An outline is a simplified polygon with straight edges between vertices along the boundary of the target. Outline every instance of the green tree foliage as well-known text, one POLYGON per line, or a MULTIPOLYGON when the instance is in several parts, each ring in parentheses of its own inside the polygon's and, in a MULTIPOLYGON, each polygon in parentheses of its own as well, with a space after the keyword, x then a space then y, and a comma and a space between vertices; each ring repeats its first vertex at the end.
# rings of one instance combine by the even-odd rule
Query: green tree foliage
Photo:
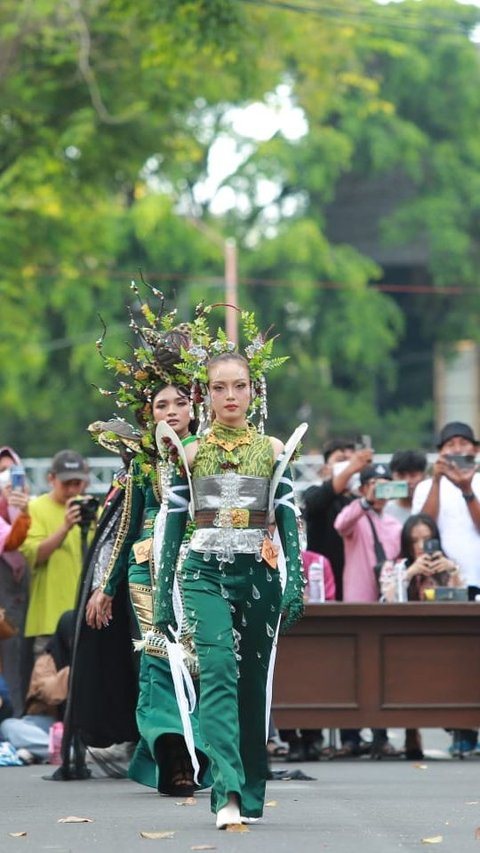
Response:
POLYGON ((89 421, 112 413, 93 387, 107 381, 94 347, 104 317, 108 330, 105 348, 121 356, 127 345, 125 304, 131 300, 127 285, 140 266, 186 317, 197 300, 222 300, 222 238, 235 235, 240 246, 241 276, 254 282, 277 281, 277 286, 241 285, 242 307, 258 309, 260 324, 282 334, 276 350, 292 355, 287 367, 272 379, 272 431, 285 435, 302 415, 311 421, 310 444, 315 447, 330 431, 371 432, 379 449, 389 442, 396 417, 406 419, 419 436, 431 415, 423 400, 396 413, 394 396, 398 381, 394 353, 403 329, 402 312, 394 301, 371 286, 383 275, 381 269, 346 243, 337 245, 327 239, 326 217, 342 180, 388 175, 401 168, 416 192, 382 224, 383 240, 404 245, 420 233, 429 246, 431 282, 443 286, 458 282, 469 290, 467 319, 464 302, 456 301, 447 319, 440 314, 446 303, 417 302, 422 334, 449 341, 460 333, 478 336, 473 311, 478 301, 479 59, 467 33, 479 19, 479 10, 446 0, 427 0, 380 6, 367 0, 309 4, 317 13, 283 8, 234 0, 61 0, 4 0, 0 13, 0 335, 2 436, 25 453, 47 455, 63 444, 91 450, 84 428, 89 421), (227 183, 241 203, 215 219, 202 187, 218 135, 239 139, 231 127, 231 108, 270 98, 280 85, 306 117, 307 131, 301 138, 284 131, 261 143, 248 142, 247 156, 227 183), (393 401, 384 422, 379 422, 379 386, 388 390, 393 401), (268 181, 276 197, 266 205, 262 188, 268 181))

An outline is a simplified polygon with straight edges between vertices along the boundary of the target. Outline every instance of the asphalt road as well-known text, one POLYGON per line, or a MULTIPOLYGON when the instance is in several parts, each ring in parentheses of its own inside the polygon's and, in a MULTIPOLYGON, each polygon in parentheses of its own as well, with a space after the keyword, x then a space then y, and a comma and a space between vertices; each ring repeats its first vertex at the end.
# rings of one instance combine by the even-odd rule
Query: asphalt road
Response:
MULTIPOLYGON (((480 850, 480 756, 458 761, 447 758, 448 736, 441 731, 426 734, 427 756, 423 762, 408 762, 402 759, 375 761, 367 759, 326 761, 297 765, 274 763, 273 769, 299 769, 315 777, 314 781, 272 781, 268 783, 265 817, 262 822, 241 833, 216 831, 207 793, 198 794, 194 806, 159 797, 155 792, 129 781, 98 778, 87 781, 55 783, 43 780, 41 776, 52 773, 48 766, 0 768, 0 851, 79 853, 90 851, 129 853, 156 851, 183 853, 197 849, 247 853, 306 853, 310 851, 331 851, 335 853, 388 853, 395 851, 437 850, 441 853, 461 853, 480 850), (146 839, 140 836, 141 831, 173 833, 169 838, 146 839), (92 823, 58 823, 66 816, 89 817, 92 823), (26 836, 12 837, 10 833, 27 832, 26 836), (434 843, 421 839, 438 839, 434 843)), ((395 731, 392 739, 399 745, 403 734, 395 731)))

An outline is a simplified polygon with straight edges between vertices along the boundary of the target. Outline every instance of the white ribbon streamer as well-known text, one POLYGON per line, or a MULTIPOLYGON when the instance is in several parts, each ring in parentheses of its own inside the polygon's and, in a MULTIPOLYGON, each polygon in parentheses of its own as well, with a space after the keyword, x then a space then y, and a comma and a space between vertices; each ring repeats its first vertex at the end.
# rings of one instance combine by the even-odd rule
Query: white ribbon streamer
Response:
MULTIPOLYGON (((268 740, 269 725, 273 690, 273 681, 277 650, 279 629, 280 629, 281 613, 278 619, 270 657, 267 677, 266 694, 266 717, 265 721, 266 729, 266 743, 268 740)), ((282 594, 286 585, 287 577, 287 573, 285 557, 277 527, 273 536, 273 542, 279 549, 277 559, 277 567, 279 572, 282 590, 282 594)))

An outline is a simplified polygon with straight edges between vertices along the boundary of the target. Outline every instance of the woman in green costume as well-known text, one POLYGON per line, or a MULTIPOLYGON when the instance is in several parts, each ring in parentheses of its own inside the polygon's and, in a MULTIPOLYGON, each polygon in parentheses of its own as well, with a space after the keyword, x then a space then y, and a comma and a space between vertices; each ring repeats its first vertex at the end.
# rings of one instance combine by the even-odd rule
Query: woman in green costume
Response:
MULTIPOLYGON (((263 377, 248 368, 259 364, 258 356, 264 341, 250 348, 254 356, 249 362, 222 337, 211 346, 190 346, 191 364, 205 360, 204 393, 208 395, 214 424, 207 434, 182 452, 171 486, 194 499, 196 528, 181 573, 185 612, 194 636, 200 671, 200 729, 211 764, 213 779, 211 805, 219 829, 242 822, 253 822, 262 815, 267 774, 266 740, 267 722, 267 686, 271 654, 281 612, 287 628, 303 613, 303 583, 292 484, 283 458, 283 475, 275 487, 275 469, 282 464, 284 445, 277 439, 262 435, 247 419, 254 389, 260 387, 261 411, 265 408, 263 377), (277 563, 276 549, 267 533, 272 521, 268 512, 272 506, 285 557, 287 576, 283 593, 277 563), (210 353, 221 350, 221 354, 207 360, 210 353)), ((187 519, 186 500, 183 514, 174 502, 169 503, 155 599, 154 625, 168 636, 177 629, 172 596, 176 561, 187 519)), ((203 388, 197 378, 195 389, 203 388)))
MULTIPOLYGON (((193 426, 186 388, 190 380, 177 369, 182 347, 188 346, 190 341, 190 324, 176 324, 176 312, 164 313, 165 301, 162 293, 146 283, 142 276, 142 282, 155 299, 154 307, 142 297, 136 283, 132 281, 131 288, 140 304, 129 307, 129 327, 136 336, 130 359, 104 355, 103 350, 106 328, 96 345, 105 367, 118 377, 116 390, 98 389, 102 395, 115 398, 117 407, 132 411, 142 428, 141 446, 130 467, 120 527, 102 583, 87 605, 87 623, 99 629, 108 626, 112 613, 111 603, 121 576, 128 574, 130 595, 142 638, 137 723, 141 737, 129 769, 130 778, 159 789, 160 793, 173 796, 190 796, 195 790, 194 780, 203 785, 207 760, 199 739, 196 715, 191 713, 192 733, 187 747, 176 699, 176 691, 168 661, 167 643, 152 626, 153 590, 155 579, 152 548, 155 521, 169 485, 169 467, 156 452, 153 432, 156 424, 165 419, 184 445, 194 440, 189 429, 193 426), (143 325, 137 323, 135 316, 140 317, 143 325)), ((191 636, 181 635, 181 646, 191 661, 191 636)))
MULTIPOLYGON (((106 627, 111 617, 111 603, 121 578, 128 572, 130 596, 142 636, 138 702, 136 716, 141 737, 129 767, 129 777, 143 784, 158 788, 160 793, 173 796, 193 796, 194 788, 192 763, 186 748, 164 639, 152 627, 152 588, 154 584, 152 550, 153 528, 169 478, 168 466, 162 466, 158 460, 153 471, 143 473, 140 461, 133 461, 127 484, 122 518, 110 561, 98 592, 92 598, 87 609, 87 620, 91 627, 106 627)), ((189 399, 185 388, 167 383, 152 393, 151 412, 154 423, 165 420, 175 432, 184 446, 195 440, 190 431, 189 399)), ((208 764, 198 733, 196 717, 192 714, 192 723, 201 781, 208 764)), ((187 648, 191 647, 191 638, 183 636, 182 641, 187 648)))

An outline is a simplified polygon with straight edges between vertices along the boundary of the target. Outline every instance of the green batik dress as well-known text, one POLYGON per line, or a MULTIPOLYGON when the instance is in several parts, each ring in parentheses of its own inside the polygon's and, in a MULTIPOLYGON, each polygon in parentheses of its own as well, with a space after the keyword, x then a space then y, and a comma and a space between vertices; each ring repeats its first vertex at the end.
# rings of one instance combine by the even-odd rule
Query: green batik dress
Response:
MULTIPOLYGON (((128 776, 136 781, 168 793, 169 781, 167 770, 168 761, 157 763, 155 756, 159 754, 163 736, 172 734, 183 735, 183 728, 178 708, 165 644, 153 629, 152 620, 152 543, 155 520, 161 505, 161 483, 168 481, 167 471, 157 466, 155 479, 141 473, 138 464, 134 462, 127 482, 124 507, 118 535, 112 552, 112 556, 101 585, 106 594, 114 596, 120 579, 128 572, 130 596, 143 642, 141 654, 139 678, 139 694, 136 712, 137 725, 141 736, 129 767, 128 776)), ((198 729, 197 710, 192 715, 193 734, 201 768, 205 769, 207 762, 198 729)), ((191 642, 187 636, 185 640, 190 650, 191 642)))
MULTIPOLYGON (((275 466, 271 441, 252 428, 233 429, 214 422, 211 432, 201 440, 192 468, 192 488, 197 528, 181 570, 184 605, 194 636, 200 671, 200 732, 210 759, 213 778, 211 805, 214 813, 225 805, 231 792, 239 796, 241 815, 258 818, 263 812, 267 768, 266 749, 266 692, 270 658, 281 610, 287 611, 290 623, 300 617, 303 607, 303 585, 295 510, 292 502, 281 497, 292 492, 288 471, 281 480, 276 495, 275 518, 286 559, 287 581, 283 596, 278 569, 265 562, 270 486, 275 466)), ((173 623, 169 594, 172 584, 171 568, 183 534, 181 514, 172 512, 167 519, 155 606, 154 622, 161 630, 173 623)), ((182 482, 180 473, 175 482, 182 482)))

